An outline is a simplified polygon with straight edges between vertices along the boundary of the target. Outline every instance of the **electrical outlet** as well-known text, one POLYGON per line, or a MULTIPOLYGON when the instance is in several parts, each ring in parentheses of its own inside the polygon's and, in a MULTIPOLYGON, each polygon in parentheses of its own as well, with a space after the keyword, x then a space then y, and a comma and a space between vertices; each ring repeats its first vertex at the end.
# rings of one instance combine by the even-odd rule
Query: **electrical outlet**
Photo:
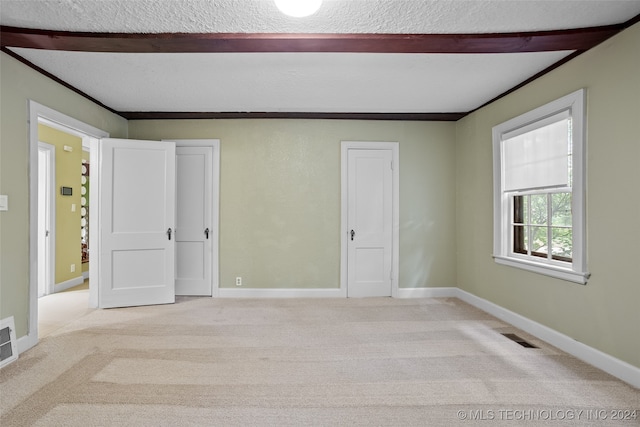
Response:
POLYGON ((71 264, 70 268, 70 272, 73 272, 71 273, 75 272, 76 268, 76 265, 75 264, 71 264))
POLYGON ((242 278, 240 277, 236 277, 236 286, 242 286, 242 278))

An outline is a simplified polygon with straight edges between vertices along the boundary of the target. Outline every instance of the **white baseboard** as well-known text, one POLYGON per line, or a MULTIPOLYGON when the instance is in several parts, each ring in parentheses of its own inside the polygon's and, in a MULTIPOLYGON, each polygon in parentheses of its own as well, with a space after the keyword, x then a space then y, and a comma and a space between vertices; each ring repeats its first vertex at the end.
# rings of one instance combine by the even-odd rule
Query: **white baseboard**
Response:
POLYGON ((474 306, 568 353, 622 380, 636 388, 640 388, 640 368, 634 366, 578 341, 557 331, 482 298, 476 296, 459 288, 455 288, 457 297, 461 300, 474 306))
POLYGON ((66 290, 75 286, 81 285, 84 281, 84 280, 83 276, 79 276, 69 280, 55 284, 54 289, 56 293, 59 292, 66 290))
POLYGON ((89 279, 89 271, 83 271, 82 274, 83 280, 85 280, 89 279))
POLYGON ((423 287, 419 288, 399 288, 397 292, 396 298, 419 298, 456 297, 457 288, 453 287, 423 287))
MULTIPOLYGON (((269 289, 247 288, 218 288, 218 297, 225 298, 346 298, 346 292, 339 288, 327 289, 318 288, 314 289, 295 288, 293 289, 269 289)), ((425 288, 398 288, 396 298, 423 298, 446 297, 457 297, 457 288, 453 287, 437 287, 425 288)))
POLYGON ((298 288, 292 289, 269 289, 247 288, 218 288, 218 297, 223 298, 346 298, 346 292, 339 288, 327 289, 318 288, 316 289, 302 289, 298 288))

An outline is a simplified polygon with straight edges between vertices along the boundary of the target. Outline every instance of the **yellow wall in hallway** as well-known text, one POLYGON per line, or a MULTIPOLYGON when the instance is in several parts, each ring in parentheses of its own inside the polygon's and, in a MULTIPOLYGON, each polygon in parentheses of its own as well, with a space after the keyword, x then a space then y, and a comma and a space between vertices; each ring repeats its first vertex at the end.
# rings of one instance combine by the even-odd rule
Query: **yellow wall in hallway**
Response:
POLYGON ((59 284, 82 275, 80 235, 80 198, 82 147, 82 139, 78 137, 41 124, 38 127, 38 140, 55 146, 55 170, 56 174, 55 191, 56 228, 55 237, 55 283, 59 284), (60 190, 61 186, 72 187, 72 196, 63 196, 60 190), (65 151, 64 146, 71 147, 72 151, 65 151), (75 265, 75 271, 71 273, 71 265, 75 265), (75 206, 75 211, 72 211, 72 206, 75 206))

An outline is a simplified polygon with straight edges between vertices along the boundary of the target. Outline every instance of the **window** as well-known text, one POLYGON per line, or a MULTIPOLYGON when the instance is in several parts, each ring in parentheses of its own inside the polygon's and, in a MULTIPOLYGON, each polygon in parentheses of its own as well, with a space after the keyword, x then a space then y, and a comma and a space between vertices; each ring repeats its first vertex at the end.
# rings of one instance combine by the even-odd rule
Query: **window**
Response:
POLYGON ((513 246, 512 250, 514 254, 523 254, 528 258, 537 257, 547 260, 553 260, 571 263, 573 250, 572 215, 571 209, 572 195, 571 191, 565 190, 558 191, 538 192, 528 194, 516 194, 511 196, 513 205, 513 220, 511 227, 513 246))
POLYGON ((493 128, 494 170, 494 258, 498 263, 584 284, 590 275, 586 271, 585 222, 585 152, 584 88, 508 121, 493 128))

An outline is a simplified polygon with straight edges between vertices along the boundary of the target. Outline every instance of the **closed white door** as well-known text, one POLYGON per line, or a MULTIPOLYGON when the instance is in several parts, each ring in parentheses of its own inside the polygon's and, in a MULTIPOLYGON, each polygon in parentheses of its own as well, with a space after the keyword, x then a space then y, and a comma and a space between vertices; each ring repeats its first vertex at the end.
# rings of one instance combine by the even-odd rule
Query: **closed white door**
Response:
POLYGON ((175 267, 174 263, 175 243, 175 143, 169 142, 113 139, 102 139, 99 145, 100 154, 99 178, 101 185, 99 200, 99 307, 103 308, 173 303, 175 299, 175 267))
POLYGON ((393 183, 392 163, 393 155, 392 150, 378 149, 348 149, 348 233, 347 237, 348 247, 348 269, 347 296, 354 297, 391 296, 392 292, 393 183))
POLYGON ((176 151, 177 184, 176 193, 177 202, 176 211, 176 272, 175 291, 176 295, 212 296, 212 272, 214 229, 215 225, 212 217, 213 147, 199 147, 177 146, 176 151))

